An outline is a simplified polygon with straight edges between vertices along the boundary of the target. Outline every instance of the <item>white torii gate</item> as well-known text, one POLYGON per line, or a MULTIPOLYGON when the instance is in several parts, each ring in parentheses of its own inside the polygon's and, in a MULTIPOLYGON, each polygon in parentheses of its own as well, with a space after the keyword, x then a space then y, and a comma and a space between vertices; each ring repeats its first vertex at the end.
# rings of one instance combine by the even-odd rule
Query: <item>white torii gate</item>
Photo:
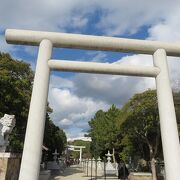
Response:
POLYGON ((158 104, 159 111, 162 142, 166 175, 166 180, 180 180, 180 149, 176 118, 171 87, 170 84, 167 60, 167 56, 176 56, 180 57, 180 43, 168 43, 155 41, 127 39, 111 37, 95 36, 72 34, 47 32, 43 32, 23 30, 8 29, 5 36, 8 43, 39 46, 39 50, 32 94, 29 112, 26 134, 20 172, 19 180, 38 180, 41 156, 41 149, 43 140, 45 119, 49 82, 49 73, 51 69, 89 73, 109 74, 124 75, 137 76, 154 77, 156 81, 158 104), (111 51, 126 52, 132 52, 153 55, 154 67, 134 66, 115 64, 107 64, 91 62, 80 62, 57 60, 51 60, 52 47, 74 48, 111 51))
POLYGON ((80 158, 79 159, 81 164, 82 160, 82 149, 87 148, 84 146, 80 146, 70 145, 66 146, 68 147, 68 150, 74 151, 78 151, 80 154, 79 153, 80 157, 79 155, 80 158))

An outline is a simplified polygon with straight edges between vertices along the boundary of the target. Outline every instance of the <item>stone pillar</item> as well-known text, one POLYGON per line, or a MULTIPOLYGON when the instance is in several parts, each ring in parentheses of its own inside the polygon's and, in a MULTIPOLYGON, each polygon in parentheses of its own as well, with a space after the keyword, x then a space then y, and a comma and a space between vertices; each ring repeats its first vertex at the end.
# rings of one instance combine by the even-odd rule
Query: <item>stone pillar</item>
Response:
POLYGON ((176 180, 180 179, 180 148, 178 132, 176 118, 172 92, 170 82, 168 68, 166 53, 164 49, 158 49, 154 54, 154 65, 160 69, 161 70, 159 74, 156 78, 157 96, 158 100, 158 104, 160 121, 161 134, 162 140, 164 159, 165 164, 166 180, 176 180))
POLYGON ((18 180, 19 173, 21 160, 21 156, 20 154, 4 153, 0 153, 0 179, 3 180, 18 180))
POLYGON ((80 164, 82 160, 82 149, 81 147, 79 153, 80 151, 80 164))
POLYGON ((27 126, 23 153, 21 166, 19 180, 38 180, 39 178, 40 163, 41 159, 42 150, 42 146, 44 134, 45 118, 46 115, 47 101, 49 85, 49 76, 50 70, 48 66, 48 61, 51 57, 52 49, 52 43, 48 40, 42 40, 40 44, 38 57, 37 62, 36 70, 32 94, 30 106, 27 126))

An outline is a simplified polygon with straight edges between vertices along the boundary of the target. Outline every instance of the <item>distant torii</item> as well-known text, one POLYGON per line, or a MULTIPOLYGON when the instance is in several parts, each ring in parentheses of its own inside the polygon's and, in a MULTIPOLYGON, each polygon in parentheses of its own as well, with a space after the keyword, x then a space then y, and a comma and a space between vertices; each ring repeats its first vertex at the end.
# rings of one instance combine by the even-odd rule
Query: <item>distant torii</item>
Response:
POLYGON ((80 153, 80 158, 79 159, 81 164, 82 158, 82 149, 87 148, 84 146, 79 146, 69 145, 67 146, 68 150, 75 151, 81 152, 80 153))

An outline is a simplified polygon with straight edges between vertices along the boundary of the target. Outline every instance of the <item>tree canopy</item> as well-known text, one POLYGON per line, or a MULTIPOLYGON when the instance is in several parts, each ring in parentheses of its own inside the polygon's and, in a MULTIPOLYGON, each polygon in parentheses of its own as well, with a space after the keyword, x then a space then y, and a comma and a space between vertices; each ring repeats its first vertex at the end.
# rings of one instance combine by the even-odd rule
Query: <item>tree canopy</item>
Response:
MULTIPOLYGON (((128 163, 130 156, 133 161, 138 157, 151 162, 151 169, 155 178, 155 159, 159 159, 163 160, 161 140, 160 131, 160 126, 158 108, 157 99, 155 90, 148 90, 142 93, 136 94, 120 109, 116 108, 114 105, 106 112, 101 110, 97 111, 94 117, 89 122, 90 128, 89 135, 92 139, 91 147, 93 148, 91 150, 94 155, 100 155, 104 156, 105 151, 115 149, 116 154, 118 154, 120 158, 128 163)), ((174 93, 174 98, 178 127, 180 123, 180 92, 174 93)))
POLYGON ((118 140, 117 138, 119 134, 119 130, 117 125, 119 114, 120 116, 120 110, 114 105, 112 105, 110 109, 106 112, 105 112, 101 110, 97 111, 97 112, 93 118, 89 122, 90 129, 89 132, 89 136, 91 136, 92 140, 91 146, 92 152, 94 157, 100 156, 102 157, 108 150, 112 150, 114 148, 118 149, 118 140))
MULTIPOLYGON (((9 139, 10 141, 10 145, 9 150, 13 152, 22 152, 26 128, 28 114, 30 101, 33 82, 34 73, 30 67, 30 65, 22 61, 15 60, 8 54, 4 53, 0 53, 0 111, 0 118, 5 114, 14 114, 16 118, 16 125, 9 139)), ((46 122, 44 140, 44 144, 49 148, 49 152, 53 152, 56 149, 61 153, 66 143, 66 136, 63 130, 56 126, 50 119, 49 115, 53 110, 48 105, 46 116, 46 122)))
POLYGON ((16 125, 10 138, 10 143, 12 151, 18 151, 22 150, 22 149, 26 127, 27 118, 30 99, 32 87, 33 77, 33 73, 30 67, 30 65, 21 61, 13 60, 9 54, 0 53, 0 90, 1 88, 0 95, 0 117, 2 117, 5 113, 8 114, 14 114, 16 118, 16 125))

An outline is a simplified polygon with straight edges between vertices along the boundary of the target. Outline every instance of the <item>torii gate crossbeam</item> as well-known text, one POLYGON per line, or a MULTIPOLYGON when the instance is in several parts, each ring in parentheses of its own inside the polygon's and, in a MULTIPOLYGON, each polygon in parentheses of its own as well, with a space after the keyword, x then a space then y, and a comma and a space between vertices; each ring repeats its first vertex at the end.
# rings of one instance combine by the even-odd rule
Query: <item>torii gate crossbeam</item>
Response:
POLYGON ((166 180, 180 180, 180 152, 179 139, 175 112, 172 93, 169 76, 167 61, 167 55, 172 56, 180 56, 180 43, 168 43, 153 41, 128 39, 108 37, 71 34, 33 31, 8 29, 6 32, 6 38, 7 42, 15 44, 20 44, 35 45, 39 46, 39 50, 33 89, 32 94, 28 120, 25 140, 21 166, 19 180, 38 180, 39 176, 39 172, 41 155, 41 150, 43 139, 45 119, 49 82, 49 73, 51 68, 66 71, 84 72, 91 73, 111 74, 140 76, 155 77, 157 90, 158 104, 160 120, 160 124, 162 141, 164 158, 166 175, 166 180), (137 66, 131 67, 125 66, 118 64, 102 64, 100 63, 90 64, 79 62, 68 62, 51 60, 52 47, 77 48, 82 49, 103 50, 108 51, 131 52, 153 55, 154 65, 153 67, 141 67, 137 66))
POLYGON ((80 154, 79 153, 80 157, 79 158, 81 164, 82 160, 82 149, 87 148, 84 146, 80 146, 72 145, 68 145, 68 148, 70 148, 70 150, 79 152, 80 154))

